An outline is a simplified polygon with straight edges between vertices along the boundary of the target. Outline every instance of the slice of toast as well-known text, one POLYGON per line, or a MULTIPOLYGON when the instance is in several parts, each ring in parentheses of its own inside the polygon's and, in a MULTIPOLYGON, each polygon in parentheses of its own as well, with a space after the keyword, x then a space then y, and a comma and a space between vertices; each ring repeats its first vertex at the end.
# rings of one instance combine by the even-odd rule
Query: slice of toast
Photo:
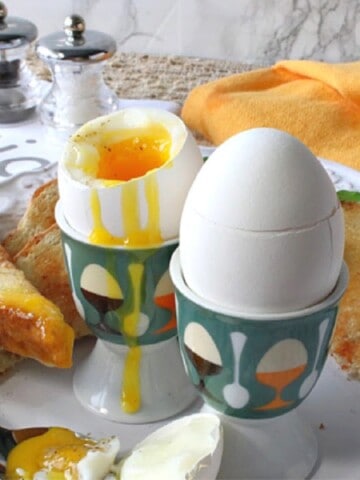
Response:
POLYGON ((59 197, 58 192, 57 180, 54 179, 39 187, 32 196, 27 208, 16 229, 9 234, 3 241, 3 245, 9 254, 13 257, 20 251, 33 236, 48 228, 55 223, 54 210, 59 197))
POLYGON ((26 279, 24 273, 16 268, 5 249, 0 246, 0 348, 17 355, 32 358, 50 366, 69 368, 72 364, 72 357, 74 338, 74 331, 65 321, 60 309, 39 293, 37 289, 26 279))
POLYGON ((43 295, 57 305, 63 313, 66 322, 73 327, 77 338, 91 334, 85 322, 78 313, 73 298, 66 270, 62 249, 60 231, 55 222, 54 209, 59 197, 58 192, 57 179, 48 182, 41 186, 35 191, 25 212, 16 229, 9 234, 3 241, 3 245, 10 255, 17 267, 24 271, 26 277, 39 291, 43 295))
POLYGON ((331 353, 343 370, 347 373, 350 378, 360 380, 360 202, 342 202, 345 219, 345 253, 344 257, 349 269, 349 282, 348 287, 341 301, 334 333, 331 346, 331 353))
POLYGON ((19 362, 19 361, 23 358, 15 354, 5 351, 0 348, 0 374, 4 373, 5 372, 15 366, 15 364, 19 362))
POLYGON ((61 234, 60 230, 55 223, 47 229, 34 236, 13 258, 15 265, 23 271, 26 277, 39 291, 43 295, 57 305, 63 314, 66 321, 74 330, 77 338, 90 334, 90 331, 82 318, 79 314, 74 303, 66 269, 61 240, 61 234))

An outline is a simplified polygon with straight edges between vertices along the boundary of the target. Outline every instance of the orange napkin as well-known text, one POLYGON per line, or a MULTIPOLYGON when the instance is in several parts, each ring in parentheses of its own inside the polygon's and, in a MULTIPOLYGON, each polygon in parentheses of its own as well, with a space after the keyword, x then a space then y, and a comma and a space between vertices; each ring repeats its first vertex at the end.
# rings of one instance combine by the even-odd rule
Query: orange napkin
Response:
POLYGON ((315 155, 344 164, 360 171, 360 62, 333 64, 312 61, 290 60, 278 62, 273 66, 227 77, 199 86, 192 90, 185 102, 182 111, 182 118, 191 129, 200 133, 213 144, 218 145, 237 132, 255 127, 272 127, 286 131, 299 139, 309 147, 315 155))

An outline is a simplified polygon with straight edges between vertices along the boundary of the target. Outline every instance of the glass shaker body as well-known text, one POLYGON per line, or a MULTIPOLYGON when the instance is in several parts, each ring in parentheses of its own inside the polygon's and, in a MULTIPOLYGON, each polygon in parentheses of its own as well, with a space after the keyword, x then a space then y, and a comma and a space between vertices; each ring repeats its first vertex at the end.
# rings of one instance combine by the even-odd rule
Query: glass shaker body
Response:
POLYGON ((34 24, 22 18, 7 16, 7 9, 4 3, 0 1, 0 123, 11 123, 24 120, 32 114, 40 100, 41 92, 41 84, 27 66, 25 58, 31 43, 37 36, 37 29, 34 24))
POLYGON ((105 33, 93 30, 86 30, 85 21, 81 16, 74 14, 65 18, 63 31, 56 32, 38 40, 35 47, 38 55, 48 66, 52 74, 52 85, 39 107, 40 117, 43 123, 65 133, 72 133, 89 120, 116 111, 119 103, 117 96, 105 83, 103 77, 103 70, 106 62, 112 57, 116 50, 116 42, 112 37, 105 33))
POLYGON ((77 61, 62 61, 50 60, 48 65, 52 73, 52 86, 43 100, 41 104, 40 113, 40 118, 44 124, 62 129, 75 129, 95 117, 115 111, 118 107, 118 99, 116 95, 105 83, 102 77, 102 73, 105 61, 94 63, 89 63, 77 61))

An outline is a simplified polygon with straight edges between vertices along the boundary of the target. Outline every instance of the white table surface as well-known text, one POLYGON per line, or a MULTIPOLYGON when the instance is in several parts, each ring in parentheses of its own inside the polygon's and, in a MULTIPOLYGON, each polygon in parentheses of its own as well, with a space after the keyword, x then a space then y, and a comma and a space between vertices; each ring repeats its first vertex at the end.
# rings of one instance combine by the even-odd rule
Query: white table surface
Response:
MULTIPOLYGON (((80 357, 88 354, 94 343, 94 339, 85 339, 77 343, 74 356, 74 367, 70 370, 60 370, 47 368, 31 360, 23 360, 10 372, 0 377, 0 425, 14 428, 34 425, 47 426, 64 426, 83 433, 88 433, 98 438, 115 434, 119 436, 122 446, 121 451, 126 452, 156 428, 166 422, 141 425, 131 425, 112 423, 85 410, 75 399, 72 389, 72 376, 80 357)), ((305 420, 311 424, 319 440, 320 457, 313 476, 314 479, 331 480, 360 479, 360 383, 348 380, 332 358, 329 357, 323 373, 314 389, 298 410, 305 420)), ((63 140, 50 136, 36 117, 27 122, 0 128, 0 236, 3 237, 21 214, 30 195, 39 184, 56 175, 56 163, 62 151, 63 140), (45 164, 40 169, 37 158, 45 159, 45 164)), ((334 182, 337 189, 348 189, 360 191, 360 172, 356 172, 333 162, 321 160, 334 182)), ((200 399, 183 414, 198 411, 202 405, 200 399)), ((204 148, 205 155, 211 151, 204 148)))

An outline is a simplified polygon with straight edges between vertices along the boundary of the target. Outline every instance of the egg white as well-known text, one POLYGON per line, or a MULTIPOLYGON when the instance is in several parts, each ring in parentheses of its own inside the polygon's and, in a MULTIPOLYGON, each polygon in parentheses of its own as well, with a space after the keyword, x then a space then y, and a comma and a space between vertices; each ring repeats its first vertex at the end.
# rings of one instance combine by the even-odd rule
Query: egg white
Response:
POLYGON ((179 480, 215 480, 219 469, 223 446, 222 428, 219 417, 213 414, 203 413, 196 413, 173 421, 151 434, 135 447, 127 458, 120 464, 119 469, 121 480, 179 480))

